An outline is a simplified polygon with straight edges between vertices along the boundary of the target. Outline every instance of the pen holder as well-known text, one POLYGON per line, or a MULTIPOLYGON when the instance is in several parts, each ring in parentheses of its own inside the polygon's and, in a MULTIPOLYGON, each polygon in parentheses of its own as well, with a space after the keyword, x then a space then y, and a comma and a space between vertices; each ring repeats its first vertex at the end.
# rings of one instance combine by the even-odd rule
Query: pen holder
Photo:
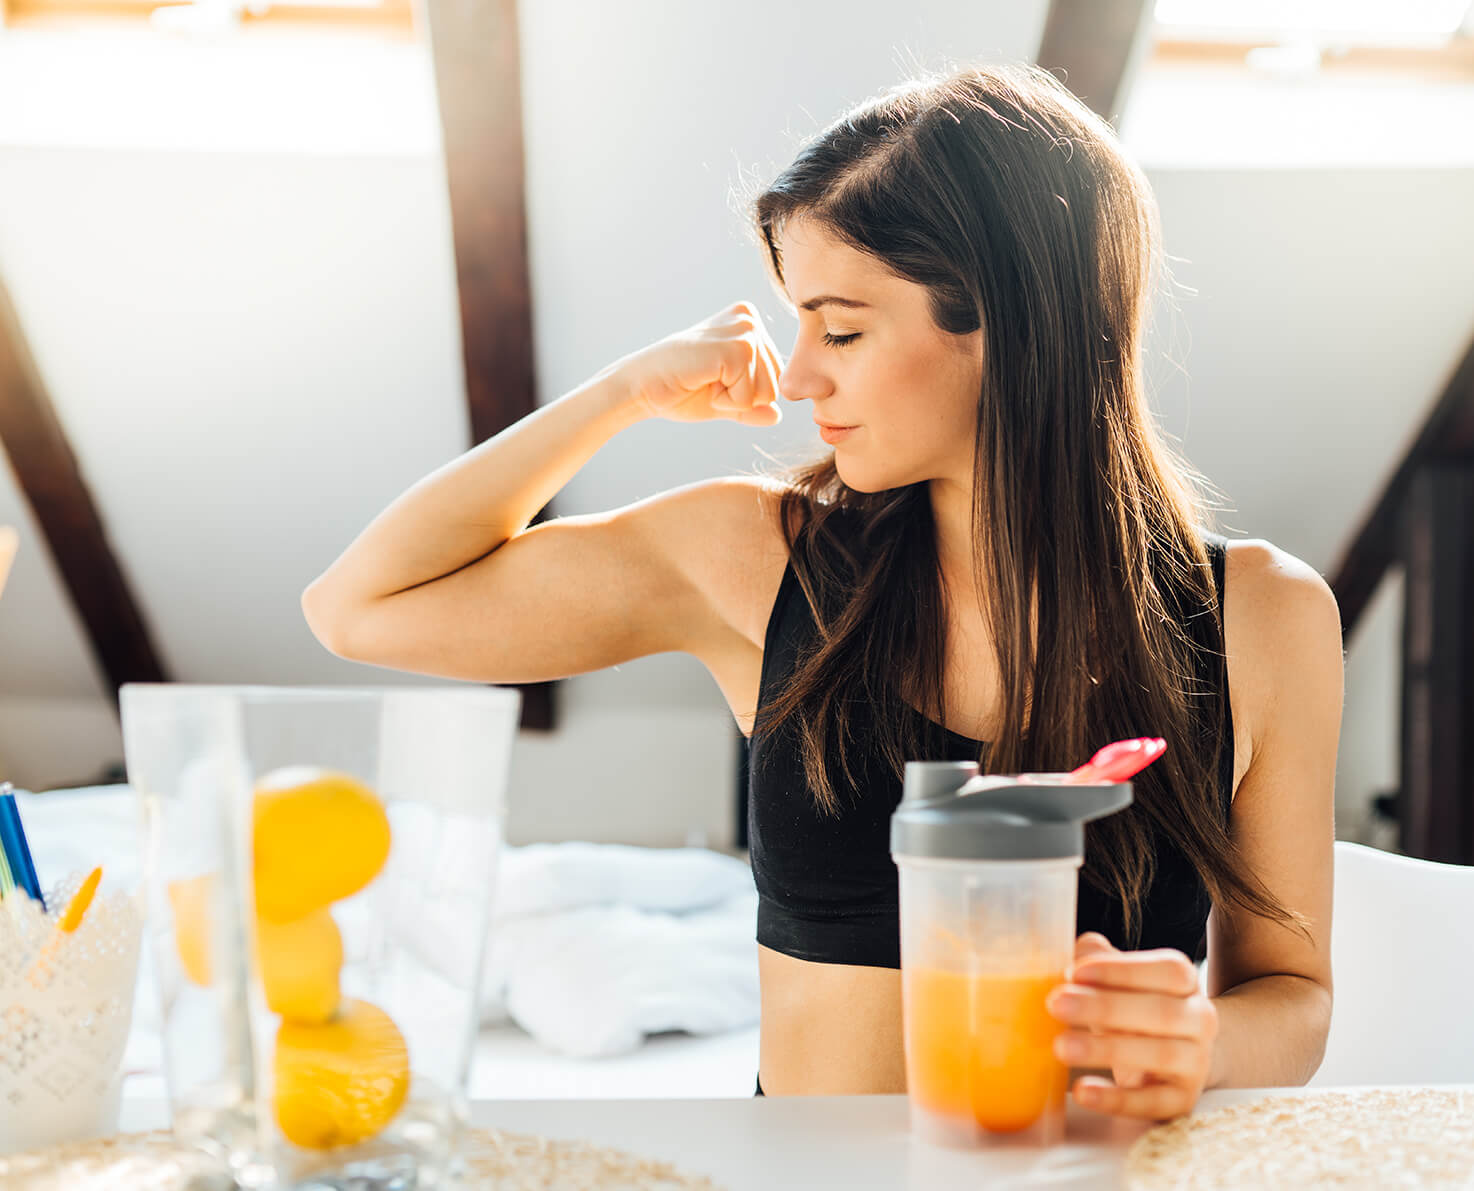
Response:
POLYGON ((137 899, 121 892, 97 896, 76 929, 69 933, 57 929, 61 915, 84 876, 78 872, 48 891, 49 912, 23 893, 12 893, 0 902, 0 1154, 114 1133, 118 1117, 122 1060, 131 1020, 143 920, 137 899))

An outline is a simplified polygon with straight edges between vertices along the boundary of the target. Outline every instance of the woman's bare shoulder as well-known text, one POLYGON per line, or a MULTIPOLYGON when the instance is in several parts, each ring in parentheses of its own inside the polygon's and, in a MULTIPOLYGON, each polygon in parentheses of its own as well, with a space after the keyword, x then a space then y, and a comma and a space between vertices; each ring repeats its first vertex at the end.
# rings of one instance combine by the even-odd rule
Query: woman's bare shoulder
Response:
POLYGON ((1334 617, 1339 633, 1339 618, 1333 593, 1317 570, 1298 558, 1264 539, 1228 540, 1225 555, 1225 611, 1252 632, 1272 631, 1283 626, 1287 616, 1292 618, 1296 629, 1306 628, 1305 619, 1324 622, 1334 617))
POLYGON ((1235 704, 1235 720, 1246 719, 1256 741, 1287 705, 1304 698, 1339 696, 1342 668, 1341 622, 1334 594, 1320 574, 1306 562, 1269 542, 1255 539, 1229 542, 1225 557, 1224 634, 1235 704))
POLYGON ((665 535, 689 582, 702 591, 717 616, 741 638, 761 648, 767 621, 788 561, 788 551, 779 516, 785 487, 781 480, 757 476, 733 476, 706 480, 663 494, 665 535))

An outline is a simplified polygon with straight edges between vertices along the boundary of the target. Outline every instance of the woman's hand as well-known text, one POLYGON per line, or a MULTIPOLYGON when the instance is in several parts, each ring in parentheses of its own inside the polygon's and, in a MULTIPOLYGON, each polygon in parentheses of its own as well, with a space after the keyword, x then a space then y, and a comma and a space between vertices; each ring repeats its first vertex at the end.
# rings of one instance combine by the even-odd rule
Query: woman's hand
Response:
POLYGON ((1218 1029, 1217 1007, 1200 990, 1197 969, 1183 952, 1168 948, 1123 952, 1093 931, 1077 938, 1074 963, 1067 983, 1050 992, 1045 1008, 1066 1027, 1055 1041, 1056 1055, 1073 1067, 1109 1068, 1115 1080, 1084 1075, 1074 1083, 1073 1094, 1080 1105, 1100 1112, 1155 1121, 1169 1119, 1191 1111, 1207 1083, 1218 1029))
POLYGON ((676 421, 697 421, 725 418, 756 426, 772 426, 782 417, 776 402, 778 379, 782 366, 779 353, 754 306, 741 301, 686 330, 678 332, 622 360, 617 367, 640 414, 676 421))

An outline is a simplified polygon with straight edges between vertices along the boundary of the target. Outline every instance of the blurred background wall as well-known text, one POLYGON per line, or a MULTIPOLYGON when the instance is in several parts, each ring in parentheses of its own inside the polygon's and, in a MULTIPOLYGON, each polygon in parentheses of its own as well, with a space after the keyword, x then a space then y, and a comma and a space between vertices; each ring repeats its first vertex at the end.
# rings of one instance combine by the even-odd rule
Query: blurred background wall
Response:
MULTIPOLYGON (((428 54, 419 44, 348 43, 328 49, 139 35, 123 42, 12 30, 0 36, 0 267, 39 366, 172 677, 187 682, 404 683, 421 679, 337 660, 315 643, 298 612, 301 591, 397 493, 468 446, 447 197, 428 54)), ((1464 351, 1474 324, 1474 107, 1468 84, 1329 89, 1271 76, 1242 86, 1144 69, 1120 126, 1156 190, 1176 284, 1158 302, 1148 370, 1161 422, 1229 502, 1221 521, 1231 536, 1265 537, 1328 573, 1464 351)), ((916 67, 1033 57, 1045 16, 1044 2, 784 3, 758 0, 734 10, 668 0, 544 0, 522 5, 524 124, 539 399, 551 400, 606 363, 742 297, 757 300, 785 349, 794 324, 772 298, 733 196, 747 181, 771 177, 810 132, 916 67)), ((669 654, 561 683, 557 732, 522 734, 513 768, 513 841, 577 838, 655 844, 732 842, 737 732, 713 683, 694 660, 669 654)), ((0 614, 0 775, 37 789, 102 781, 122 755, 109 694, 19 491, 0 468, 0 519, 22 529, 22 547, 0 614)), ((795 409, 777 430, 642 424, 610 444, 559 496, 560 514, 607 509, 672 485, 798 456, 818 445, 807 417, 795 409)), ((1396 784, 1399 603, 1393 577, 1352 644, 1338 791, 1339 835, 1363 839, 1371 797, 1396 784)))

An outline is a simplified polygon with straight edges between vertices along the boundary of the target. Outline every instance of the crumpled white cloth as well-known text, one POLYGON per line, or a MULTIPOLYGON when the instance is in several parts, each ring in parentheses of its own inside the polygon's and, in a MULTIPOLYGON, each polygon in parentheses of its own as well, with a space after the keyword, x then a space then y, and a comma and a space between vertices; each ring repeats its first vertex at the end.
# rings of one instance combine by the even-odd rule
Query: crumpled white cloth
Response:
MULTIPOLYGON (((749 865, 735 858, 701 848, 666 849, 574 842, 502 847, 481 980, 480 1019, 483 1026, 511 1020, 553 1051, 580 1058, 634 1051, 648 1035, 672 1030, 704 1035, 753 1026, 759 1017, 755 924, 757 900, 749 865)), ((485 878, 474 871, 488 860, 441 837, 437 842, 434 884, 419 884, 422 895, 401 900, 393 910, 395 934, 430 966, 464 987, 475 959, 463 935, 468 903, 485 878)), ((416 850, 416 826, 411 815, 393 815, 397 850, 416 850)))
POLYGON ((584 907, 568 911, 501 920, 494 927, 483 975, 482 1024, 494 1023, 501 1012, 549 1048, 578 1058, 612 1055, 636 1050, 647 1035, 674 1030, 695 1034, 713 1034, 755 1025, 760 1017, 754 928, 757 900, 754 892, 732 898, 708 910, 686 915, 664 913, 621 904, 584 907))
POLYGON ((568 842, 503 848, 494 912, 499 919, 607 904, 624 904, 647 910, 680 913, 708 908, 754 889, 748 863, 704 848, 663 849, 623 845, 568 842))

